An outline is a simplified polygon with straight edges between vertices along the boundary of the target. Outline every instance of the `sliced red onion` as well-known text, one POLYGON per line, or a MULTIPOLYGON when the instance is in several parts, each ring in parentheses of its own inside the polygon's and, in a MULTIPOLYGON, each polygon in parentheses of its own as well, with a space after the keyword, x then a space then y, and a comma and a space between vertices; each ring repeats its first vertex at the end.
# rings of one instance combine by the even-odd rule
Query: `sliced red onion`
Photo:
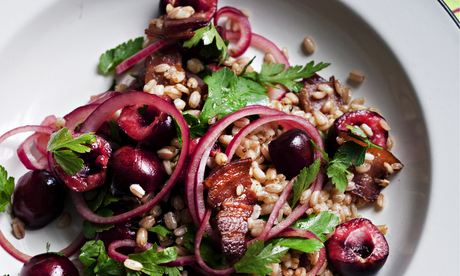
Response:
POLYGON ((91 96, 90 100, 88 104, 100 104, 112 97, 117 95, 121 93, 122 92, 110 91, 105 91, 107 92, 99 93, 101 94, 91 96))
MULTIPOLYGON (((288 59, 278 46, 271 41, 264 37, 256 33, 252 33, 251 40, 251 46, 261 51, 266 54, 271 54, 275 60, 275 62, 281 64, 285 64, 286 68, 290 66, 288 59)), ((225 34, 225 38, 231 41, 237 41, 241 38, 239 33, 226 30, 225 34)))
MULTIPOLYGON (((22 252, 18 249, 13 246, 6 238, 1 230, 0 231, 0 246, 10 255, 14 258, 23 263, 27 262, 32 256, 29 255, 22 252)), ((67 257, 69 257, 73 255, 80 249, 83 244, 85 240, 85 239, 82 233, 80 233, 67 247, 60 251, 60 253, 61 253, 67 257)))
MULTIPOLYGON (((226 149, 226 154, 230 161, 236 150, 246 136, 260 127, 266 124, 273 123, 277 123, 301 129, 305 131, 308 135, 315 143, 319 148, 323 149, 324 147, 322 139, 317 129, 309 122, 302 118, 298 116, 284 113, 269 116, 265 116, 252 122, 240 130, 234 137, 226 149)), ((321 151, 315 150, 315 159, 322 157, 321 151)))
POLYGON ((177 259, 173 261, 163 264, 165 266, 171 267, 182 266, 186 266, 196 264, 196 259, 194 255, 188 255, 190 256, 185 256, 177 257, 177 259))
POLYGON ((258 34, 254 33, 252 33, 251 46, 252 46, 264 52, 264 53, 268 53, 272 55, 277 63, 285 64, 285 65, 287 69, 290 65, 288 60, 284 53, 272 42, 266 38, 258 34))
POLYGON ((286 202, 292 190, 294 180, 292 180, 288 182, 288 183, 281 194, 275 205, 263 230, 259 236, 256 238, 262 240, 266 240, 266 237, 279 215, 280 211, 286 202))
POLYGON ((272 100, 280 100, 283 98, 287 91, 284 87, 280 85, 275 85, 277 86, 269 87, 267 91, 268 97, 272 100))
POLYGON ((46 117, 45 116, 45 120, 44 118, 40 125, 44 126, 48 126, 54 128, 54 129, 56 128, 56 124, 57 118, 55 115, 50 115, 46 117))
MULTIPOLYGON (((319 238, 313 233, 307 230, 299 229, 287 228, 277 237, 296 237, 308 239, 314 239, 319 240, 319 238)), ((314 276, 318 274, 325 263, 326 261, 326 251, 325 247, 324 247, 319 250, 319 257, 316 263, 312 269, 308 272, 307 271, 307 276, 314 276)))
POLYGON ((48 162, 47 158, 46 153, 44 154, 38 150, 36 143, 37 139, 44 134, 37 133, 30 136, 18 147, 17 152, 18 157, 21 162, 27 169, 32 170, 40 170, 48 168, 48 162))
POLYGON ((54 128, 50 127, 51 126, 35 125, 25 125, 27 126, 23 126, 15 128, 7 132, 0 136, 0 143, 4 142, 5 140, 14 135, 26 132, 34 132, 38 133, 51 134, 54 132, 54 128))
MULTIPOLYGON (((291 214, 278 224, 272 228, 271 228, 269 232, 266 236, 265 239, 270 239, 276 236, 284 230, 290 226, 301 217, 303 216, 309 207, 308 203, 302 205, 298 205, 291 213, 291 214)), ((315 181, 311 186, 310 189, 313 191, 320 190, 323 184, 324 178, 324 171, 320 170, 317 177, 315 181)))
POLYGON ((66 115, 64 117, 65 121, 65 125, 69 130, 73 131, 80 124, 84 122, 87 118, 99 105, 100 104, 94 103, 90 104, 89 104, 82 106, 81 106, 75 109, 66 115))
POLYGON ((228 275, 234 272, 234 268, 218 269, 214 269, 208 266, 203 259, 201 255, 200 247, 203 236, 208 226, 210 217, 211 215, 211 210, 207 209, 205 213, 195 237, 194 250, 196 261, 200 268, 207 273, 211 275, 228 275))
POLYGON ((118 252, 117 249, 125 247, 135 248, 137 245, 135 241, 130 239, 127 239, 123 240, 117 240, 112 242, 109 246, 107 252, 110 258, 115 259, 113 260, 123 263, 127 258, 128 260, 128 256, 118 252))
POLYGON ((81 194, 73 192, 70 194, 77 210, 85 219, 91 222, 101 224, 110 224, 122 222, 146 212, 159 202, 163 198, 167 195, 176 182, 180 175, 188 154, 190 143, 190 138, 188 125, 180 112, 176 109, 174 105, 157 96, 142 92, 125 92, 107 100, 98 107, 87 119, 81 126, 81 132, 96 132, 104 122, 111 118, 116 111, 126 106, 133 105, 146 105, 155 106, 158 110, 171 116, 177 123, 180 129, 182 140, 182 149, 176 167, 174 171, 159 193, 156 195, 151 194, 145 197, 144 204, 136 208, 124 213, 110 217, 103 217, 96 214, 89 209, 81 194))
POLYGON ((220 120, 209 129, 205 136, 201 138, 192 156, 191 156, 187 171, 186 186, 187 200, 190 213, 196 225, 203 219, 205 210, 205 203, 203 194, 204 190, 203 186, 204 174, 206 166, 206 162, 210 154, 212 147, 219 137, 222 132, 230 125, 237 120, 247 116, 258 115, 268 115, 285 114, 280 111, 263 106, 253 105, 240 109, 240 110, 226 116, 220 120))
POLYGON ((227 6, 219 9, 216 13, 214 19, 214 24, 217 26, 220 18, 225 17, 229 20, 233 22, 233 24, 238 24, 239 28, 239 38, 237 41, 235 46, 229 48, 229 54, 233 57, 238 57, 245 53, 249 47, 251 43, 251 37, 252 35, 251 26, 247 17, 244 13, 237 9, 232 7, 227 6))
POLYGON ((176 42, 175 40, 159 39, 137 53, 125 60, 116 67, 116 72, 117 74, 121 74, 132 67, 143 59, 159 50, 168 45, 170 45, 176 42))

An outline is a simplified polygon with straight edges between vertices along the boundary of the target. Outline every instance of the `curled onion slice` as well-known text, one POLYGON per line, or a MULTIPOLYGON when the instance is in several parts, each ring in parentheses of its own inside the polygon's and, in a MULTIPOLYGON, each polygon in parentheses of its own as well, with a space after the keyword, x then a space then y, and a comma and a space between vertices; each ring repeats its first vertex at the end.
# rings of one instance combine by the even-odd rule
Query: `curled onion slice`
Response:
MULTIPOLYGON (((7 239, 4 235, 0 229, 0 245, 6 252, 19 261, 24 263, 28 261, 32 256, 29 255, 21 251, 13 246, 7 239)), ((83 244, 85 240, 85 239, 82 233, 80 233, 68 246, 60 251, 60 253, 61 253, 67 257, 69 257, 73 255, 80 249, 83 244)))
POLYGON ((84 122, 87 118, 99 105, 100 104, 94 103, 90 104, 89 104, 81 106, 75 109, 66 115, 64 117, 65 121, 65 125, 69 130, 73 131, 80 123, 84 122))
POLYGON ((246 15, 238 9, 232 7, 226 6, 219 9, 216 13, 214 19, 214 23, 217 27, 218 22, 220 18, 225 17, 229 20, 234 24, 238 24, 239 28, 239 37, 236 43, 233 47, 229 48, 229 54, 233 57, 238 57, 245 53, 249 47, 251 43, 251 39, 252 35, 251 26, 248 19, 246 15))
POLYGON ((101 224, 110 224, 122 222, 146 212, 159 202, 163 198, 167 195, 176 182, 180 175, 185 163, 190 144, 190 138, 188 125, 180 112, 172 104, 157 96, 142 92, 125 92, 109 99, 100 105, 87 119, 81 126, 81 132, 96 132, 101 126, 105 122, 110 119, 115 112, 123 107, 131 105, 150 105, 171 116, 176 122, 180 129, 180 134, 182 138, 182 149, 176 167, 174 171, 159 193, 155 195, 151 194, 144 197, 144 204, 136 208, 124 213, 110 217, 105 217, 97 215, 89 209, 81 194, 73 192, 70 194, 77 210, 83 218, 91 222, 101 224))
POLYGON ((33 132, 47 134, 52 134, 54 130, 55 129, 49 126, 39 125, 25 125, 27 126, 23 126, 15 128, 7 132, 0 136, 0 143, 4 142, 5 140, 14 135, 26 132, 33 132))
POLYGON ((37 133, 30 136, 18 147, 17 152, 18 157, 21 162, 27 169, 32 170, 40 170, 48 168, 48 162, 46 153, 41 152, 38 148, 37 142, 40 137, 45 134, 37 133))
POLYGON ((175 40, 160 39, 151 44, 137 53, 125 60, 116 67, 116 72, 117 74, 121 74, 132 67, 139 62, 148 56, 165 47, 174 43, 175 43, 175 40))

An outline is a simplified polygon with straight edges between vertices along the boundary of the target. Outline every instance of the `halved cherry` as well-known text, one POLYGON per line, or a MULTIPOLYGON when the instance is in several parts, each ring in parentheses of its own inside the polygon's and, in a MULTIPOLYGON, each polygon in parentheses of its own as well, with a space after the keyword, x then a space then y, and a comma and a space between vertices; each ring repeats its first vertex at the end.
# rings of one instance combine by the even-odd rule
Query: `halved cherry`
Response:
POLYGON ((386 147, 388 136, 388 131, 381 125, 385 125, 385 119, 378 113, 367 110, 360 110, 348 112, 336 119, 328 134, 328 148, 331 154, 335 151, 338 145, 336 139, 341 132, 350 132, 347 128, 348 125, 355 126, 360 126, 365 123, 372 131, 372 136, 369 138, 371 142, 385 149, 386 147))
POLYGON ((159 148, 168 144, 176 134, 174 123, 171 117, 164 113, 159 114, 154 108, 146 106, 146 107, 129 106, 124 108, 123 109, 121 114, 117 121, 121 129, 130 137, 135 140, 151 146, 154 148, 159 148))
POLYGON ((370 220, 363 218, 357 218, 341 224, 336 228, 334 233, 328 240, 326 244, 327 254, 329 262, 336 271, 342 275, 346 276, 351 275, 355 276, 366 275, 374 275, 385 263, 389 253, 389 246, 384 236, 374 224, 370 220))
POLYGON ((96 135, 96 141, 91 146, 91 151, 80 155, 84 162, 84 167, 81 171, 74 175, 69 175, 54 161, 53 167, 55 174, 72 190, 78 192, 85 192, 96 188, 104 184, 106 179, 107 167, 112 151, 110 144, 104 139, 96 135))

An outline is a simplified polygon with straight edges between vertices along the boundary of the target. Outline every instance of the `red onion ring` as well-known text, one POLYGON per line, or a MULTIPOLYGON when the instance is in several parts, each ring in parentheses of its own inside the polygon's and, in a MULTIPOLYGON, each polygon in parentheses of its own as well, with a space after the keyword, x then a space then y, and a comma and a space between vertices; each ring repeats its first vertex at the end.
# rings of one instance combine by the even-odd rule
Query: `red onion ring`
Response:
MULTIPOLYGON (((284 53, 274 43, 261 35, 252 32, 251 42, 251 46, 265 53, 271 54, 275 60, 275 62, 281 64, 285 64, 287 69, 290 65, 288 60, 284 53)), ((231 41, 237 41, 241 38, 239 33, 226 30, 225 34, 225 38, 231 41)))
POLYGON ((277 64, 278 63, 285 64, 285 65, 287 69, 290 65, 288 60, 284 53, 271 41, 268 39, 258 34, 252 32, 252 36, 251 45, 252 46, 264 52, 265 53, 270 53, 274 58, 277 64))
POLYGON ((117 95, 121 93, 122 92, 110 91, 105 91, 107 92, 99 93, 101 94, 91 96, 90 100, 88 104, 100 104, 112 97, 117 95))
POLYGON ((266 236, 267 236, 275 221, 278 217, 281 209, 286 202, 289 195, 292 190, 294 180, 290 180, 292 181, 289 181, 276 203, 263 230, 259 236, 256 238, 262 240, 266 240, 266 236))
MULTIPOLYGON (((314 239, 319 240, 319 238, 313 233, 307 230, 299 229, 287 228, 277 237, 298 237, 308 239, 314 239)), ((325 247, 324 247, 319 250, 319 257, 317 262, 312 269, 308 272, 307 271, 307 276, 314 276, 318 274, 325 263, 326 261, 326 251, 325 247)))
POLYGON ((121 74, 132 67, 139 62, 148 56, 152 54, 166 46, 167 46, 176 42, 177 41, 173 40, 159 39, 132 56, 128 58, 121 63, 116 67, 116 72, 117 74, 121 74))
POLYGON ((240 31, 239 32, 239 38, 234 47, 229 48, 229 54, 233 57, 238 57, 245 53, 249 47, 251 43, 251 39, 252 35, 251 26, 248 19, 246 15, 238 9, 226 6, 219 9, 216 13, 214 17, 214 25, 217 26, 218 22, 221 17, 225 17, 234 23, 238 23, 240 31))
POLYGON ((278 100, 278 101, 282 99, 286 93, 286 88, 280 85, 275 85, 277 86, 269 87, 267 92, 268 96, 271 100, 278 100))
POLYGON ((214 269, 208 266, 203 259, 201 255, 200 248, 201 242, 204 234, 207 228, 211 214, 211 210, 207 209, 205 213, 202 221, 196 234, 195 239, 194 248, 194 252, 197 263, 203 271, 212 275, 228 275, 234 272, 234 268, 218 269, 214 269))
POLYGON ((18 147, 17 152, 18 157, 21 162, 27 169, 32 170, 40 170, 48 168, 48 163, 47 156, 40 151, 38 149, 36 142, 39 136, 44 135, 40 133, 37 133, 30 136, 18 147))
POLYGON ((170 267, 192 265, 196 263, 196 259, 194 255, 190 255, 188 256, 182 256, 177 258, 176 260, 163 264, 162 265, 170 267))
MULTIPOLYGON (((310 207, 308 203, 305 204, 301 205, 299 205, 295 208, 294 209, 289 216, 288 216, 282 221, 274 227, 270 229, 269 233, 265 237, 266 239, 270 239, 276 236, 288 227, 290 226, 301 217, 305 214, 306 210, 310 207)), ((314 191, 319 190, 320 190, 323 184, 324 180, 324 171, 322 170, 321 169, 315 181, 310 188, 314 191)))
POLYGON ((121 240, 113 241, 109 246, 107 252, 110 258, 115 259, 113 260, 123 263, 126 259, 130 258, 129 257, 117 251, 118 248, 127 247, 132 247, 130 248, 137 247, 137 243, 133 240, 127 239, 123 240, 121 240))
MULTIPOLYGON (((254 131, 259 127, 272 122, 278 123, 282 123, 286 124, 291 127, 299 128, 305 131, 308 135, 315 143, 319 148, 323 149, 324 147, 323 142, 321 136, 315 126, 301 117, 284 113, 269 116, 265 116, 252 122, 240 130, 234 137, 230 143, 227 147, 225 153, 230 161, 236 150, 244 138, 249 134, 254 131)), ((322 154, 319 150, 315 150, 314 159, 322 158, 322 154)))
POLYGON ((216 142, 221 133, 227 127, 237 120, 247 116, 258 115, 266 115, 285 114, 280 111, 263 106, 253 105, 240 109, 240 110, 226 116, 220 120, 209 129, 206 135, 201 138, 192 156, 191 156, 187 171, 186 184, 186 193, 189 210, 195 224, 199 226, 199 222, 203 219, 205 210, 204 191, 203 186, 204 174, 206 166, 206 162, 212 149, 212 145, 216 142))
MULTIPOLYGON (((27 262, 32 256, 29 255, 24 253, 18 249, 13 246, 7 239, 4 235, 2 231, 0 229, 0 246, 11 256, 19 261, 23 263, 27 262)), ((69 245, 59 252, 63 254, 67 257, 69 257, 76 253, 76 251, 80 249, 83 244, 85 240, 85 239, 82 233, 80 233, 69 245)))
POLYGON ((11 130, 7 132, 0 136, 0 143, 4 142, 4 141, 10 137, 20 133, 27 132, 34 132, 38 133, 51 134, 54 132, 54 128, 50 127, 51 126, 35 125, 26 125, 24 126, 18 127, 11 130))
POLYGON ((87 118, 87 117, 100 105, 96 103, 92 103, 90 104, 84 105, 77 108, 72 111, 66 115, 64 117, 65 121, 65 125, 69 130, 73 131, 80 123, 84 122, 87 118))
POLYGON ((159 193, 152 198, 153 194, 146 196, 146 200, 144 204, 136 208, 124 213, 110 217, 103 217, 96 214, 89 209, 81 194, 72 192, 71 196, 77 210, 83 218, 91 222, 99 224, 110 224, 122 222, 146 212, 159 202, 162 198, 166 196, 174 185, 180 176, 188 155, 190 143, 190 137, 188 125, 180 112, 172 104, 157 96, 142 92, 135 92, 126 92, 113 97, 101 104, 87 119, 81 126, 81 132, 96 132, 104 122, 108 120, 118 110, 129 105, 150 105, 171 116, 178 124, 181 132, 182 142, 182 149, 175 170, 159 193))

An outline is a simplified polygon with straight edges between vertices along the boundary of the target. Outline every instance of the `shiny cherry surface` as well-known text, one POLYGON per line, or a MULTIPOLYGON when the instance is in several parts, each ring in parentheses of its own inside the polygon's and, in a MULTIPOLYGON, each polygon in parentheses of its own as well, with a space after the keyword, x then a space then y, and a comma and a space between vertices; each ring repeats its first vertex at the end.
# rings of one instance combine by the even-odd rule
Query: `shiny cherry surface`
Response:
POLYGON ((32 257, 28 262, 24 264, 19 275, 22 276, 78 276, 79 274, 77 269, 73 263, 66 257, 53 253, 46 253, 32 257))
POLYGON ((166 175, 164 168, 161 162, 154 152, 139 147, 125 146, 115 152, 112 165, 113 171, 113 182, 116 189, 122 192, 128 193, 131 184, 140 184, 147 194, 153 191, 164 182, 166 175))
POLYGON ((59 215, 63 209, 65 197, 65 188, 57 179, 48 172, 43 170, 37 170, 33 171, 29 171, 18 180, 13 195, 13 202, 12 206, 14 215, 23 221, 28 228, 35 229, 45 226, 59 215))
POLYGON ((269 144, 269 151, 270 157, 277 171, 284 174, 289 179, 295 177, 305 166, 310 165, 313 161, 313 150, 309 141, 310 137, 303 130, 297 129, 291 129, 280 135, 269 144))
POLYGON ((385 263, 389 253, 389 249, 388 244, 384 236, 374 224, 370 220, 363 218, 357 218, 346 222, 338 226, 333 234, 329 239, 326 244, 327 253, 329 262, 337 272, 341 275, 347 276, 374 275, 385 263))

